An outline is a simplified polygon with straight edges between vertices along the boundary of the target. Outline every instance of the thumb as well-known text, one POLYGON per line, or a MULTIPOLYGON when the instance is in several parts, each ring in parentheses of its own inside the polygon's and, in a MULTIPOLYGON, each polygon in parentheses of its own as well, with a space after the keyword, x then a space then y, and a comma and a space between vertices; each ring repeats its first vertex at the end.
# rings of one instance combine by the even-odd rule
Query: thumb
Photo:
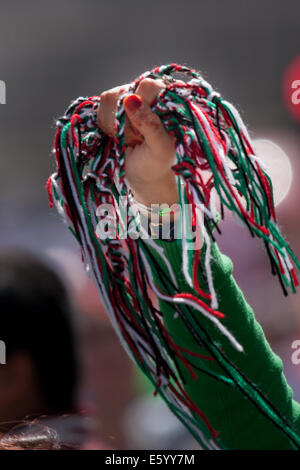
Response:
POLYGON ((166 145, 174 147, 174 145, 171 137, 165 129, 158 115, 152 111, 150 106, 146 103, 136 94, 131 94, 125 98, 123 103, 125 111, 131 123, 144 137, 146 142, 151 149, 161 152, 166 149, 166 145))

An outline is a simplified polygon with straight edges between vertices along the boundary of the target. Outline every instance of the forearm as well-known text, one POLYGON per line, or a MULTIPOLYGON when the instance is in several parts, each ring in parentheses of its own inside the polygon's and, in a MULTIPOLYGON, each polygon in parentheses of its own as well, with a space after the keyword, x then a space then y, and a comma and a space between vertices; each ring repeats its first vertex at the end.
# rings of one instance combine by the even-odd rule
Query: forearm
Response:
MULTIPOLYGON (((282 369, 282 362, 271 349, 260 326, 256 320, 254 314, 232 276, 232 264, 228 257, 221 254, 215 242, 211 251, 215 259, 213 263, 213 276, 219 303, 219 310, 226 315, 222 322, 244 348, 243 352, 236 351, 231 344, 207 318, 201 317, 201 324, 209 337, 220 346, 222 352, 263 394, 300 435, 300 406, 292 400, 292 390, 287 384, 282 369)), ((256 406, 251 399, 246 397, 241 388, 230 385, 230 380, 226 383, 219 380, 209 373, 228 378, 228 373, 217 360, 201 359, 193 356, 194 371, 198 375, 196 380, 182 367, 182 373, 186 381, 185 389, 196 404, 206 415, 219 434, 219 438, 228 449, 293 449, 290 441, 282 430, 256 406), (208 372, 198 371, 204 367, 208 372)), ((160 306, 166 327, 176 343, 188 350, 209 356, 211 351, 205 346, 199 347, 181 319, 174 315, 174 309, 168 302, 160 301, 160 306)), ((181 272, 181 251, 178 241, 171 242, 155 241, 162 247, 175 272, 179 290, 197 295, 186 283, 181 272)), ((153 275, 157 280, 157 273, 153 269, 153 275)))
MULTIPOLYGON (((215 312, 200 306, 196 291, 187 284, 181 270, 181 249, 171 243, 165 246, 166 255, 173 268, 172 286, 162 256, 150 255, 145 241, 134 242, 135 228, 130 226, 130 236, 112 239, 98 228, 104 217, 98 222, 98 208, 109 203, 114 208, 126 192, 125 175, 134 195, 143 202, 168 202, 169 198, 161 181, 162 167, 177 174, 184 185, 179 188, 179 203, 197 205, 205 195, 205 205, 210 204, 211 215, 217 208, 210 197, 212 182, 221 200, 222 207, 227 204, 272 250, 271 259, 279 276, 295 291, 297 280, 287 250, 292 254, 274 221, 271 189, 260 167, 255 170, 251 148, 237 122, 239 115, 224 101, 211 102, 208 115, 206 108, 198 112, 191 94, 189 100, 182 100, 182 90, 178 88, 178 97, 165 95, 162 105, 168 111, 163 122, 150 105, 163 87, 150 80, 151 89, 156 93, 149 95, 149 81, 141 81, 134 94, 119 100, 124 90, 105 92, 98 98, 76 100, 58 122, 55 144, 58 171, 49 179, 49 196, 64 216, 81 247, 84 260, 94 277, 104 304, 127 351, 151 381, 170 408, 201 443, 209 448, 289 448, 300 447, 299 424, 299 406, 292 402, 291 391, 284 379, 281 362, 272 352, 252 312, 232 278, 230 268, 218 254, 217 246, 213 245, 213 252, 217 258, 214 263, 214 282, 220 310, 226 314, 225 319, 211 322, 215 312), (144 138, 131 149, 126 136, 125 116, 144 138), (183 113, 184 123, 169 120, 169 107, 173 102, 183 113), (235 152, 229 155, 237 166, 232 172, 225 162, 229 138, 235 152), (159 298, 162 317, 147 294, 150 283, 159 298), (212 173, 204 188, 199 179, 203 161, 212 173), (176 145, 178 160, 174 168, 174 141, 166 129, 178 127, 176 145), (229 135, 222 137, 218 111, 225 120, 229 135), (219 433, 218 439, 198 408, 202 409, 219 433), (235 350, 231 333, 244 348, 244 352, 235 350), (201 417, 210 431, 203 437, 201 417), (98 129, 96 119, 99 101, 101 122, 98 129), (193 116, 192 135, 185 126, 193 116), (247 203, 248 213, 241 204, 242 195, 247 203), (150 181, 151 198, 145 189, 150 181), (199 354, 212 356, 213 361, 203 358, 199 354), (253 194, 253 183, 260 190, 253 194), (194 296, 190 302, 184 292, 194 296), (152 274, 158 288, 152 284, 152 274), (258 183, 257 172, 262 173, 258 183), (237 132, 239 139, 233 138, 237 132), (208 121, 211 112, 213 119, 208 121)), ((218 98, 209 87, 201 88, 198 98, 202 101, 203 95, 218 98)), ((185 259, 186 277, 191 277, 191 266, 188 255, 185 259)), ((209 262, 203 271, 210 278, 209 262)), ((124 221, 129 223, 132 215, 127 214, 124 221)), ((186 232, 187 217, 181 229, 186 232)), ((209 233, 204 230, 204 237, 207 242, 209 233)), ((178 200, 176 192, 170 202, 178 200)))

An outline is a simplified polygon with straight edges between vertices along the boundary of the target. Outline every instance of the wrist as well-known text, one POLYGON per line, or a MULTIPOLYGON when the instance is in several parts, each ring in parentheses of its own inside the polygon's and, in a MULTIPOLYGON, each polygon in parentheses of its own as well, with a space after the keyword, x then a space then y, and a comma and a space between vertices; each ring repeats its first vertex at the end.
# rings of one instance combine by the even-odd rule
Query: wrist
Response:
POLYGON ((147 179, 137 180, 138 179, 132 180, 132 178, 126 178, 128 185, 130 188, 135 200, 137 203, 149 208, 153 205, 167 205, 170 207, 174 204, 178 203, 178 194, 176 178, 172 170, 168 174, 152 181, 147 181, 147 179))

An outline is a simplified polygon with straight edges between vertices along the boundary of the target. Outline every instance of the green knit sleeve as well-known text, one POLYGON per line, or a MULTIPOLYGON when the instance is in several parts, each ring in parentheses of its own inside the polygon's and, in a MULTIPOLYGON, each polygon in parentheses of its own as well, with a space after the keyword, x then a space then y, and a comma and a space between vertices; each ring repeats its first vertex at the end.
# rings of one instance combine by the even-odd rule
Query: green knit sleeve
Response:
MULTIPOLYGON (((221 321, 243 347, 243 352, 237 351, 213 323, 201 316, 201 325, 233 366, 241 371, 244 378, 252 383, 254 390, 258 390, 269 405, 271 410, 275 410, 286 423, 294 436, 300 436, 300 405, 293 400, 293 394, 285 379, 281 360, 272 350, 264 335, 262 328, 256 320, 253 311, 246 301, 232 274, 233 268, 232 261, 220 252, 217 244, 212 242, 212 272, 219 305, 218 309, 226 315, 221 321)), ((187 371, 182 371, 186 382, 185 389, 196 404, 205 414, 219 434, 218 437, 226 449, 295 449, 298 445, 286 434, 285 426, 281 426, 264 413, 251 398, 244 393, 243 388, 232 384, 225 370, 218 361, 193 357, 193 365, 197 378, 193 378, 187 371), (217 376, 224 376, 224 381, 217 380, 217 376)), ((163 314, 164 322, 173 340, 182 347, 191 351, 209 356, 210 352, 205 345, 197 344, 181 319, 174 315, 174 307, 168 302, 160 300, 160 309, 163 314)), ((164 249, 164 253, 176 275, 179 291, 192 293, 199 296, 185 281, 181 267, 182 254, 180 240, 169 241, 155 240, 156 244, 164 249)), ((159 283, 159 272, 152 268, 153 279, 159 283)), ((200 254, 202 263, 205 250, 205 245, 200 254)), ((160 261, 160 270, 166 269, 160 261)), ((151 253, 156 256, 154 249, 151 253)))

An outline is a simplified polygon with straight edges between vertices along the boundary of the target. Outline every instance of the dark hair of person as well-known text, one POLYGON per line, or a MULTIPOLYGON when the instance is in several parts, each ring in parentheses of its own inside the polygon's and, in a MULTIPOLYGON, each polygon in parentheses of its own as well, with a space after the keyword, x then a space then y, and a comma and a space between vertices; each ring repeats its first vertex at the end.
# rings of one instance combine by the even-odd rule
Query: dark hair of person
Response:
POLYGON ((72 313, 66 290, 56 273, 32 254, 18 250, 0 251, 0 340, 5 341, 7 360, 17 351, 26 351, 31 357, 36 367, 39 384, 47 405, 47 413, 57 414, 72 411, 74 407, 74 395, 76 388, 78 371, 72 320, 72 313))
POLYGON ((28 430, 25 432, 17 433, 13 433, 3 434, 0 438, 0 451, 3 450, 60 450, 64 448, 60 443, 58 435, 53 429, 46 427, 42 427, 39 431, 35 430, 34 431, 28 430))

